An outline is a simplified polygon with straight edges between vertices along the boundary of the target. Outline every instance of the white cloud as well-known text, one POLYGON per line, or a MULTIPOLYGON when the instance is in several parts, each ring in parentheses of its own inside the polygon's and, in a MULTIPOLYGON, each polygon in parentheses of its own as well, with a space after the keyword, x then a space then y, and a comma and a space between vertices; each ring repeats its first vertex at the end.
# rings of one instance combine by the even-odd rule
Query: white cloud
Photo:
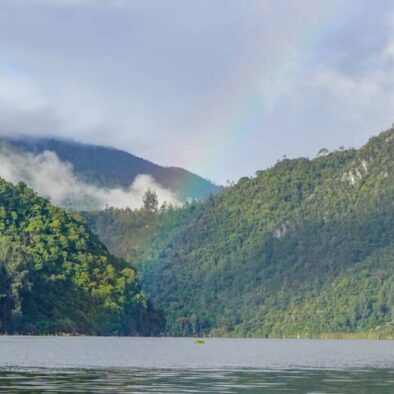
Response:
POLYGON ((128 2, 125 0, 69 0, 2 0, 2 2, 14 5, 27 6, 44 6, 56 8, 62 8, 85 7, 96 7, 100 6, 107 7, 116 7, 125 6, 128 2))
POLYGON ((102 188, 80 181, 74 174, 71 164, 60 161, 55 153, 47 151, 39 155, 25 154, 10 152, 0 154, 0 176, 9 181, 15 183, 21 180, 31 187, 39 194, 45 197, 49 197, 56 206, 75 207, 79 209, 102 209, 106 207, 125 208, 141 208, 144 193, 149 189, 154 190, 158 197, 160 203, 167 202, 175 205, 179 203, 174 194, 157 183, 150 175, 142 174, 136 177, 132 185, 127 189, 115 188, 102 188))
POLYGON ((8 106, 16 110, 27 111, 33 111, 42 108, 45 104, 45 102, 31 81, 27 78, 19 74, 17 74, 0 70, 0 103, 1 107, 8 106))
MULTIPOLYGON (((349 107, 353 107, 353 112, 358 112, 364 109, 371 108, 371 105, 376 105, 376 100, 380 101, 384 98, 387 98, 387 92, 385 92, 385 87, 383 83, 393 83, 388 78, 380 73, 374 73, 357 77, 353 77, 348 75, 330 70, 318 70, 311 81, 315 88, 321 89, 331 95, 333 100, 337 100, 349 107)), ((388 96, 393 96, 390 92, 388 96)))
POLYGON ((360 145, 370 135, 392 123, 393 62, 394 58, 393 27, 388 16, 393 7, 387 2, 350 1, 345 4, 340 0, 325 1, 305 0, 301 5, 291 0, 275 1, 218 1, 149 0, 143 1, 71 0, 0 0, 0 64, 9 64, 9 69, 0 68, 0 133, 13 133, 70 137, 86 142, 109 145, 135 153, 160 164, 181 166, 221 182, 254 172, 273 163, 281 156, 307 155, 323 146, 360 145))
POLYGON ((3 66, 0 70, 0 134, 12 134, 23 133, 27 131, 30 133, 39 133, 45 130, 53 130, 57 128, 58 119, 51 108, 48 101, 34 82, 28 77, 20 72, 15 72, 3 66))
POLYGON ((332 103, 338 111, 338 116, 359 119, 365 119, 375 121, 377 125, 384 123, 388 126, 391 123, 386 123, 389 119, 394 117, 394 43, 390 42, 370 59, 366 59, 363 69, 357 73, 353 73, 320 67, 317 67, 306 85, 310 89, 314 89, 321 92, 322 95, 328 95, 332 103))

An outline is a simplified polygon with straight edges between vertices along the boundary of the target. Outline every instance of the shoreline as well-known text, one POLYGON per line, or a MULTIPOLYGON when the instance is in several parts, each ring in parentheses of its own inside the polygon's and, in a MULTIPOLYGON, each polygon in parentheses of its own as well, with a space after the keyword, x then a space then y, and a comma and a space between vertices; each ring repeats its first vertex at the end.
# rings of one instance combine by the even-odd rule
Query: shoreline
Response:
POLYGON ((291 336, 270 336, 266 337, 256 336, 219 335, 205 336, 168 336, 164 335, 160 336, 128 336, 106 335, 95 335, 73 334, 16 334, 0 334, 0 338, 22 337, 35 338, 98 338, 139 339, 187 339, 196 340, 203 338, 203 340, 216 339, 239 339, 254 340, 258 339, 275 340, 334 340, 371 341, 394 341, 394 335, 392 334, 360 333, 339 334, 337 333, 328 333, 317 335, 291 336))

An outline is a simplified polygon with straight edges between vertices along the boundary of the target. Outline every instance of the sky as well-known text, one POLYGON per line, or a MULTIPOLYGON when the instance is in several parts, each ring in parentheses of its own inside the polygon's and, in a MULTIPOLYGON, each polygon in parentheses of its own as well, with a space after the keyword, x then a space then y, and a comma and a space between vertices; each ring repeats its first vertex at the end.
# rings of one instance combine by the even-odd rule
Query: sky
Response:
POLYGON ((321 148, 359 147, 372 136, 390 127, 394 121, 394 1, 380 0, 203 0, 0 0, 0 133, 10 135, 60 136, 85 142, 113 146, 166 166, 181 166, 218 183, 253 175, 256 171, 270 166, 283 157, 315 156, 321 148))

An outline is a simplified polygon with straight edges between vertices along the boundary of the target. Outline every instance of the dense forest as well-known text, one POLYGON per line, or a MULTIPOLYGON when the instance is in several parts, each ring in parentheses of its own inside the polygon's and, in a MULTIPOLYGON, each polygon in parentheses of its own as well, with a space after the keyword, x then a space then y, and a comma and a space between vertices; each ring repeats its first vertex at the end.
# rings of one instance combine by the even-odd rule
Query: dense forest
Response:
MULTIPOLYGON (((52 334, 59 333, 107 335, 213 335, 281 337, 295 336, 373 335, 392 338, 394 331, 394 128, 371 139, 363 148, 329 152, 323 148, 315 159, 283 159, 271 168, 242 179, 201 201, 188 202, 183 206, 160 205, 153 189, 146 192, 141 210, 113 209, 73 214, 55 206, 22 183, 15 185, 0 179, 0 333, 52 334), (139 271, 140 280, 133 266, 139 271)), ((3 149, 19 149, 5 144, 3 149)))
POLYGON ((157 308, 163 309, 167 322, 166 333, 172 335, 297 336, 319 336, 352 333, 380 333, 387 337, 394 335, 394 128, 371 139, 362 149, 339 150, 331 153, 323 149, 315 159, 282 160, 267 170, 257 172, 254 177, 240 179, 238 183, 201 202, 188 203, 182 208, 160 207, 146 200, 143 209, 133 211, 112 209, 84 214, 89 224, 114 254, 121 256, 132 262, 141 273, 142 286, 157 308))
POLYGON ((47 200, 38 196, 24 184, 20 183, 15 186, 0 179, 0 333, 49 334, 61 333, 103 335, 151 335, 160 333, 163 323, 162 316, 153 309, 150 303, 141 291, 136 272, 130 265, 120 258, 113 257, 93 233, 87 227, 82 217, 70 214, 63 210, 55 207, 47 200))

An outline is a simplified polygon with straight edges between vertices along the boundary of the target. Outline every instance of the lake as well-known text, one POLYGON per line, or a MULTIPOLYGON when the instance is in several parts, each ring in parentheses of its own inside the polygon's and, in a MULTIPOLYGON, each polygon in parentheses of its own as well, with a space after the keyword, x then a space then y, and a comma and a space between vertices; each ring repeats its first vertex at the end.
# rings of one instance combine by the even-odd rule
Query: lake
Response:
POLYGON ((394 394, 394 341, 306 340, 242 339, 206 339, 204 344, 198 346, 192 338, 127 338, 2 336, 0 340, 0 392, 15 393, 173 393, 325 393, 394 394))

